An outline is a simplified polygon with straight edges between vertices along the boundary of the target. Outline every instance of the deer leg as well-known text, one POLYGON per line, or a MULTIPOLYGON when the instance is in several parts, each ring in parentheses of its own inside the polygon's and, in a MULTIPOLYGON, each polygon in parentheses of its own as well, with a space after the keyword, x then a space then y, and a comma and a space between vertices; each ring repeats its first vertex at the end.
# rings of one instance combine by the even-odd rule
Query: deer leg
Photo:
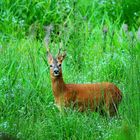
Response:
POLYGON ((110 104, 109 109, 109 113, 111 117, 112 117, 118 114, 118 105, 113 102, 114 103, 110 104))

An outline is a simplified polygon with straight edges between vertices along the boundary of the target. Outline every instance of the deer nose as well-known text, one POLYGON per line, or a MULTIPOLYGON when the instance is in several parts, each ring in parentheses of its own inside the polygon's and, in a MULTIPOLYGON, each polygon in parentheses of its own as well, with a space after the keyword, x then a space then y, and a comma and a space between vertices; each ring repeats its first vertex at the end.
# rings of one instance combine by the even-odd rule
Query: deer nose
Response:
POLYGON ((55 75, 56 74, 60 73, 59 72, 59 71, 56 67, 54 70, 55 75))

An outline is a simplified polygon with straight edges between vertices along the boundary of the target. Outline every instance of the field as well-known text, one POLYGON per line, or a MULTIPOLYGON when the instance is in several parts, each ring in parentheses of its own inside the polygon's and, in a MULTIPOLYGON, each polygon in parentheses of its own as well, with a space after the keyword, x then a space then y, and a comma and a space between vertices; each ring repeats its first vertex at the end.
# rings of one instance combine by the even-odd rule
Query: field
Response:
POLYGON ((94 0, 96 1, 88 0, 87 1, 81 0, 76 1, 62 0, 59 1, 55 0, 37 0, 33 1, 23 0, 24 1, 16 0, 1 0, 0 3, 0 139, 6 139, 6 137, 10 139, 31 140, 140 140, 140 51, 140 0, 129 0, 121 1, 115 0, 94 0), (119 108, 119 117, 115 117, 111 118, 102 116, 94 112, 89 112, 81 113, 70 109, 65 112, 60 113, 54 103, 54 98, 52 92, 50 76, 49 70, 49 66, 47 62, 45 45, 43 41, 45 34, 43 26, 54 25, 54 30, 51 36, 50 48, 55 56, 59 48, 59 44, 62 39, 63 43, 63 49, 66 49, 67 55, 63 65, 63 76, 66 83, 93 83, 107 81, 115 83, 121 90, 123 94, 123 98, 119 108))

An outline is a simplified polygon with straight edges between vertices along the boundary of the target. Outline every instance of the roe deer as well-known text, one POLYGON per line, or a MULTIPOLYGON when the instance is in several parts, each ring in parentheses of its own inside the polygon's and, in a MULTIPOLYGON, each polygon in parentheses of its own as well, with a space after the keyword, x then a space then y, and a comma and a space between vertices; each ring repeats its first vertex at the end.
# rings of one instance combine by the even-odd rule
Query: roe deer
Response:
POLYGON ((101 113, 108 113, 108 115, 113 116, 117 114, 118 110, 118 105, 120 102, 122 98, 122 94, 120 90, 112 83, 107 82, 91 84, 65 84, 62 74, 62 67, 61 69, 62 63, 66 55, 66 52, 64 52, 60 54, 60 48, 58 55, 55 57, 53 57, 49 50, 48 45, 48 41, 46 44, 47 48, 47 52, 48 62, 50 66, 50 73, 52 85, 53 94, 55 99, 55 102, 56 104, 60 110, 65 107, 68 107, 77 108, 79 112, 80 111, 82 112, 88 110, 86 109, 90 109, 92 111, 98 111, 101 113))

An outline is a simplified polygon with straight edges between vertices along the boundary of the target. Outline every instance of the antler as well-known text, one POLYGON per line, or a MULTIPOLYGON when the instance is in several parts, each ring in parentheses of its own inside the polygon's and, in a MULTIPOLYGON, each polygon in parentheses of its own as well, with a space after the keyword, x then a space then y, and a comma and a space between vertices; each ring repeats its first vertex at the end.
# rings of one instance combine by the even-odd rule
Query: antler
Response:
POLYGON ((64 59, 64 58, 66 55, 66 50, 64 48, 63 53, 61 53, 63 45, 63 42, 61 40, 59 50, 58 51, 57 58, 64 59))
MULTIPOLYGON (((63 43, 61 39, 60 45, 57 56, 60 56, 61 54, 62 49, 63 45, 63 43)), ((64 48, 62 56, 66 55, 66 50, 64 48)))
POLYGON ((53 25, 51 24, 47 26, 44 26, 44 29, 46 33, 44 40, 47 52, 48 54, 50 51, 50 50, 48 46, 49 46, 50 41, 50 37, 51 33, 53 30, 53 25))
POLYGON ((63 44, 61 40, 60 45, 57 56, 59 56, 61 52, 63 44))

